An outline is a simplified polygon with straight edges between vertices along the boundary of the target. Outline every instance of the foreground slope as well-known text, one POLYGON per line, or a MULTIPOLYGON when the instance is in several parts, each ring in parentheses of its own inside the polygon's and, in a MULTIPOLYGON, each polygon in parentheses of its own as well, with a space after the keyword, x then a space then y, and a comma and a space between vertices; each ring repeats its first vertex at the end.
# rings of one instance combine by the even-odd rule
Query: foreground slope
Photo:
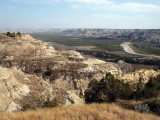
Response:
POLYGON ((114 104, 92 104, 88 105, 78 105, 60 108, 46 109, 42 109, 34 111, 19 112, 11 113, 1 113, 0 115, 0 119, 3 120, 160 120, 160 117, 149 114, 143 114, 128 110, 123 109, 118 106, 114 104))
POLYGON ((9 112, 21 109, 22 106, 21 106, 23 102, 27 103, 28 102, 33 103, 34 98, 38 98, 43 95, 43 96, 48 97, 53 97, 54 93, 52 86, 41 78, 34 75, 32 75, 26 74, 19 70, 9 69, 5 68, 0 66, 0 111, 4 111, 9 112))

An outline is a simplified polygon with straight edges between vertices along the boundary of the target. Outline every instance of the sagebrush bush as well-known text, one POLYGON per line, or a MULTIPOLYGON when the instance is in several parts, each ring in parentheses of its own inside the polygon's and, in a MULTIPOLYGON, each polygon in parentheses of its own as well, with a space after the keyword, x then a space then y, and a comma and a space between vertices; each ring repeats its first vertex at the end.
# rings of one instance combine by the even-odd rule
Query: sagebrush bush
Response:
POLYGON ((29 103, 24 103, 23 101, 22 105, 22 109, 21 110, 23 111, 31 109, 42 108, 47 108, 58 107, 59 106, 58 102, 59 101, 55 98, 51 100, 48 98, 47 99, 41 98, 37 98, 39 99, 35 100, 35 104, 33 107, 33 105, 29 103))

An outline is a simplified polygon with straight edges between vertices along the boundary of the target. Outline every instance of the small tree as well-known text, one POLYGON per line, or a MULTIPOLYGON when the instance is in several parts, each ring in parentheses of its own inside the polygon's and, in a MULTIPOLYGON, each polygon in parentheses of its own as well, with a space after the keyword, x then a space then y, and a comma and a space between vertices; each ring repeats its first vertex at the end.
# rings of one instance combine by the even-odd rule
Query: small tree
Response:
POLYGON ((50 100, 48 97, 47 100, 44 102, 42 107, 44 108, 45 107, 57 107, 58 105, 58 101, 55 97, 53 100, 50 100))
POLYGON ((11 33, 10 36, 11 37, 15 37, 15 33, 11 33))
POLYGON ((158 97, 160 89, 160 75, 156 76, 158 77, 151 77, 149 81, 145 86, 144 90, 142 91, 143 93, 143 97, 147 99, 150 98, 154 97, 158 97))
POLYGON ((10 37, 15 37, 15 33, 13 33, 7 32, 6 35, 10 37))
POLYGON ((116 100, 116 98, 119 98, 128 99, 132 92, 131 88, 130 88, 129 84, 121 82, 120 80, 114 78, 114 76, 109 73, 104 77, 104 78, 99 81, 101 82, 95 81, 97 80, 93 80, 89 83, 89 87, 85 92, 85 99, 86 103, 98 102, 102 103, 100 102, 111 102, 116 100))
POLYGON ((136 100, 141 99, 142 95, 142 92, 144 88, 143 85, 144 87, 144 83, 142 82, 143 80, 144 79, 140 78, 138 84, 137 82, 137 87, 135 95, 135 98, 138 99, 136 100))
POLYGON ((8 31, 6 35, 9 36, 12 34, 9 32, 8 31))
POLYGON ((21 36, 21 33, 19 32, 16 34, 19 36, 21 36))

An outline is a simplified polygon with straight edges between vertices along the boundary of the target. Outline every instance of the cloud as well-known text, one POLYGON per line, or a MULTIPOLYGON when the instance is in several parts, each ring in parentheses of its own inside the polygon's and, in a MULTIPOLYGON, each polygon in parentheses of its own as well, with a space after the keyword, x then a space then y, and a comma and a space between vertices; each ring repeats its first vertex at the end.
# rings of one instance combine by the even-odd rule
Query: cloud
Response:
POLYGON ((78 4, 74 4, 71 6, 75 9, 80 9, 82 6, 78 4))
POLYGON ((160 12, 160 7, 156 5, 150 4, 135 3, 122 3, 124 4, 116 5, 111 6, 111 9, 114 10, 118 10, 132 12, 138 13, 137 12, 139 13, 140 11, 141 13, 144 12, 151 13, 156 12, 160 12))
MULTIPOLYGON (((60 3, 66 2, 70 4, 71 4, 72 9, 73 8, 77 8, 76 9, 80 6, 86 7, 91 6, 93 6, 91 7, 93 8, 89 7, 90 9, 94 8, 94 10, 97 9, 104 9, 114 11, 130 12, 139 13, 151 13, 160 12, 160 6, 158 5, 153 4, 137 3, 131 2, 121 3, 117 3, 110 0, 11 0, 16 2, 33 3, 53 3, 62 2, 60 3)), ((79 7, 81 8, 83 8, 81 7, 79 7)))
POLYGON ((134 17, 127 16, 116 14, 95 14, 92 16, 98 17, 105 18, 109 19, 107 18, 112 19, 134 19, 134 17))
POLYGON ((146 20, 144 21, 149 20, 151 19, 146 16, 141 14, 136 15, 132 16, 134 15, 127 16, 129 15, 124 16, 126 15, 114 14, 94 14, 93 16, 107 19, 114 19, 119 20, 119 19, 123 20, 121 19, 126 20, 136 20, 137 18, 141 20, 146 20))
POLYGON ((17 2, 32 3, 47 3, 60 2, 64 2, 77 3, 81 3, 92 4, 96 5, 105 4, 109 4, 113 3, 109 0, 13 0, 11 1, 17 2))
POLYGON ((61 0, 11 0, 15 2, 28 3, 48 3, 59 2, 61 0))
POLYGON ((112 4, 114 3, 108 0, 66 0, 64 1, 71 2, 83 3, 92 4, 99 5, 103 4, 107 5, 105 4, 112 4))
POLYGON ((146 28, 154 28, 150 26, 154 25, 153 24, 152 22, 152 18, 147 18, 149 17, 142 15, 144 14, 132 15, 127 16, 129 15, 117 14, 93 14, 91 18, 97 21, 100 21, 94 24, 97 24, 103 28, 105 27, 108 28, 114 28, 125 29, 123 28, 127 29, 131 29, 146 28))
POLYGON ((102 8, 107 10, 108 8, 108 10, 117 11, 131 12, 138 13, 145 13, 145 12, 149 13, 160 12, 160 6, 152 4, 138 3, 121 3, 117 4, 116 2, 113 2, 109 0, 65 0, 66 2, 83 4, 84 6, 84 4, 87 5, 93 5, 91 6, 95 9, 96 6, 98 10, 99 9, 103 9, 102 8))

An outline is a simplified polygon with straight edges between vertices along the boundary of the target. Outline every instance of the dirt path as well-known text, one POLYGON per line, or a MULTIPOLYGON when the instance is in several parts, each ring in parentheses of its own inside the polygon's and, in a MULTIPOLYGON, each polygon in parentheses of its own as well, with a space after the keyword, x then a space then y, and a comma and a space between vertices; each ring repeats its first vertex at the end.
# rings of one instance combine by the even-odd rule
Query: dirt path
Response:
POLYGON ((143 54, 138 53, 134 52, 130 46, 129 47, 130 42, 125 42, 120 45, 123 47, 124 51, 131 54, 138 55, 145 57, 159 58, 160 58, 160 56, 153 55, 143 54))

